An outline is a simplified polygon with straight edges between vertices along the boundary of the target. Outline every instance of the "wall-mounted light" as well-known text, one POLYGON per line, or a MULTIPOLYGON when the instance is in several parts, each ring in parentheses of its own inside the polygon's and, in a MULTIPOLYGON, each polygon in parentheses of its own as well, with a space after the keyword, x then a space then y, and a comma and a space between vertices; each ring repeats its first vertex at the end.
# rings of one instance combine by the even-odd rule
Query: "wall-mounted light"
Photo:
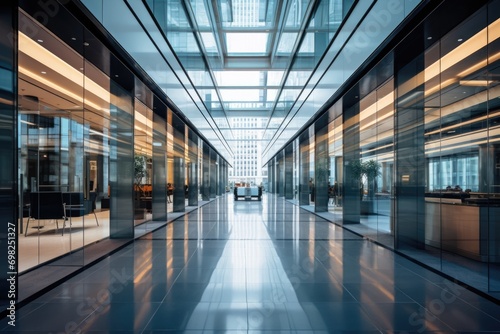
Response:
POLYGON ((486 87, 492 84, 495 81, 489 80, 460 80, 459 83, 460 85, 465 86, 482 87, 486 87))

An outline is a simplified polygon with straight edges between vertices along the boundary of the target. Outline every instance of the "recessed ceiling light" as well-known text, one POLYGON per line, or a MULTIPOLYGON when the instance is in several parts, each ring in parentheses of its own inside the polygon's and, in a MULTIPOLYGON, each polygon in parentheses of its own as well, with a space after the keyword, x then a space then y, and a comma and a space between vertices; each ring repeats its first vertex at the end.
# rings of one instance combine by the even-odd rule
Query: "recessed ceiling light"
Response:
POLYGON ((76 37, 72 37, 71 40, 76 41, 76 37))
POLYGON ((47 72, 45 71, 41 71, 42 74, 47 74, 47 72))
POLYGON ((117 75, 116 73, 115 77, 119 77, 118 73, 117 75))
POLYGON ((83 44, 84 46, 88 46, 91 45, 87 42, 84 42, 83 44))
POLYGON ((41 39, 36 40, 40 43, 41 43, 45 42, 41 39))
POLYGON ((461 37, 459 40, 458 38, 458 42, 464 41, 463 40, 461 37))
POLYGON ((426 38, 429 40, 432 40, 432 37, 430 36, 426 38))

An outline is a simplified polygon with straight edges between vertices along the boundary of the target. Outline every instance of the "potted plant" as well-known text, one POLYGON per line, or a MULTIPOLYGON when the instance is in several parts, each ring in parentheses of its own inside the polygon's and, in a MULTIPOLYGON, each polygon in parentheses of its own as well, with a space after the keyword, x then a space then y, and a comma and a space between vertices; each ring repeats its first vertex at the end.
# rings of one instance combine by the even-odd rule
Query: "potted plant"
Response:
POLYGON ((356 183, 352 185, 352 189, 353 188, 359 189, 360 200, 362 200, 364 191, 363 186, 362 177, 364 174, 364 169, 363 164, 361 160, 353 160, 349 162, 348 166, 350 174, 352 177, 352 181, 356 183))
POLYGON ((361 204, 361 214, 373 214, 375 204, 374 200, 376 188, 376 179, 380 174, 380 164, 372 159, 364 162, 360 160, 354 160, 349 163, 349 169, 354 181, 359 188, 359 192, 361 204), (365 182, 366 180, 366 197, 364 196, 365 192, 365 182))
POLYGON ((380 164, 374 160, 370 160, 362 163, 363 168, 363 174, 366 176, 368 188, 367 191, 367 197, 369 200, 373 200, 375 194, 376 188, 376 178, 381 174, 380 171, 380 164))
POLYGON ((374 199, 376 190, 376 180, 380 173, 380 164, 374 160, 371 159, 362 163, 362 176, 366 176, 367 190, 367 195, 362 202, 361 209, 361 214, 371 214, 375 212, 375 203, 374 199))
POLYGON ((142 155, 136 155, 134 158, 134 187, 135 209, 135 219, 144 219, 146 209, 141 207, 141 197, 143 197, 143 180, 147 173, 146 168, 146 164, 147 160, 146 156, 142 155))

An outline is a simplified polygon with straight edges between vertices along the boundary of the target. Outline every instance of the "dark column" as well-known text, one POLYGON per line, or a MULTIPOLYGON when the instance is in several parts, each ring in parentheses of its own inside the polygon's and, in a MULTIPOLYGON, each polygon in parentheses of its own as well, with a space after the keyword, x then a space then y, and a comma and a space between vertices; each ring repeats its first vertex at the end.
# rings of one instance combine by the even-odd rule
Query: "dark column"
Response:
POLYGON ((355 224, 360 223, 360 216, 362 193, 361 195, 360 180, 360 152, 359 143, 360 139, 359 130, 359 107, 357 87, 354 87, 347 95, 344 99, 344 109, 343 118, 344 128, 343 133, 344 155, 344 174, 344 184, 342 197, 343 199, 343 220, 344 224, 355 224))
POLYGON ((189 130, 188 134, 189 140, 189 151, 190 161, 187 167, 189 184, 188 185, 188 206, 198 206, 199 185, 198 182, 198 143, 199 139, 197 135, 193 131, 189 130))
POLYGON ((207 202, 210 198, 210 148, 204 141, 203 144, 203 164, 202 168, 203 168, 202 190, 202 199, 207 202))
POLYGON ((411 78, 416 78, 424 70, 423 45, 418 46, 418 40, 425 40, 423 36, 418 36, 417 40, 406 40, 407 45, 401 45, 401 47, 412 48, 412 55, 418 55, 411 60, 401 59, 408 56, 403 49, 395 53, 395 74, 397 95, 396 100, 395 125, 395 191, 396 203, 395 218, 396 225, 395 244, 396 248, 409 247, 423 248, 425 243, 425 164, 424 109, 424 100, 422 94, 424 88, 422 84, 411 78), (398 84, 406 84, 400 88, 398 84))
POLYGON ((174 181, 173 200, 173 212, 183 212, 185 209, 185 159, 182 157, 174 156, 174 178, 173 183, 174 181))
POLYGON ((479 154, 478 159, 479 167, 478 165, 479 179, 479 188, 478 192, 483 193, 489 193, 500 192, 499 189, 495 189, 489 185, 493 184, 496 185, 498 181, 495 177, 496 171, 495 165, 500 162, 499 156, 499 152, 497 147, 490 145, 484 144, 479 146, 479 154))
POLYGON ((113 79, 110 84, 111 96, 110 121, 111 125, 110 148, 110 238, 134 238, 134 146, 129 134, 134 133, 133 102, 134 80, 133 76, 123 65, 120 61, 113 57, 111 58, 111 76, 113 79))
POLYGON ((300 159, 299 174, 299 205, 309 205, 310 201, 309 166, 309 131, 307 130, 300 135, 299 140, 300 159))
POLYGON ((276 178, 277 192, 278 196, 283 197, 284 195, 284 163, 283 152, 279 152, 276 158, 277 163, 276 164, 276 178))
POLYGON ((222 195, 222 177, 223 169, 222 160, 218 154, 217 156, 216 164, 217 170, 217 177, 216 188, 216 192, 218 196, 222 195))
POLYGON ((198 165, 194 162, 190 162, 187 167, 188 173, 189 184, 188 185, 188 205, 191 206, 197 206, 198 204, 198 165))
POLYGON ((217 179, 217 175, 218 171, 216 163, 217 154, 216 153, 213 149, 210 149, 210 186, 209 190, 210 198, 216 198, 217 194, 216 195, 217 179))
POLYGON ((266 191, 269 193, 273 193, 274 184, 272 183, 274 182, 273 177, 273 163, 272 161, 273 160, 269 161, 267 166, 268 168, 268 182, 266 191))
POLYGON ((17 300, 17 275, 11 275, 10 272, 17 272, 17 265, 18 259, 17 254, 18 236, 21 227, 17 225, 18 218, 17 207, 18 203, 17 190, 17 112, 16 108, 17 104, 17 41, 15 37, 17 33, 18 1, 3 1, 0 5, 0 68, 2 80, 0 87, 0 217, 0 277, 2 284, 0 284, 0 303, 3 311, 7 310, 3 306, 17 300), (9 294, 11 288, 15 291, 14 295, 9 294))
POLYGON ((173 195, 173 212, 183 212, 185 209, 185 160, 185 142, 186 138, 185 133, 185 124, 180 118, 175 115, 172 115, 172 124, 174 131, 174 159, 173 188, 174 186, 173 195))
POLYGON ((329 170, 328 133, 328 114, 324 114, 315 124, 315 180, 316 178, 315 187, 315 212, 324 212, 328 211, 328 194, 329 170))
POLYGON ((227 183, 226 171, 227 169, 227 162, 222 159, 220 159, 220 181, 219 179, 220 187, 220 193, 222 196, 225 192, 225 190, 227 183))
POLYGON ((155 112, 153 115, 153 170, 152 193, 152 210, 153 220, 166 220, 167 204, 167 182, 166 178, 167 174, 167 168, 166 163, 167 159, 166 144, 167 140, 166 133, 166 119, 167 107, 160 102, 159 100, 155 99, 155 112))
POLYGON ((293 199, 294 195, 293 184, 293 143, 291 143, 284 150, 285 154, 284 163, 285 164, 284 169, 284 193, 285 199, 293 199))

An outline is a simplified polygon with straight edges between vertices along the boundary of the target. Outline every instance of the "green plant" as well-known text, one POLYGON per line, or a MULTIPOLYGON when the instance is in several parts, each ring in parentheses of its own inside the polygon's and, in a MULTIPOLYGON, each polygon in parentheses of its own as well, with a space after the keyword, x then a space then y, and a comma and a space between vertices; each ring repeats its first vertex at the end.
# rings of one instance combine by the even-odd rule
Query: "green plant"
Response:
POLYGON ((143 187, 142 182, 147 173, 146 168, 147 157, 142 155, 136 155, 134 158, 134 172, 135 184, 136 190, 138 190, 141 194, 143 191, 143 187))
POLYGON ((365 175, 368 187, 368 197, 371 198, 374 196, 375 188, 375 182, 376 178, 380 175, 380 164, 373 159, 363 162, 360 160, 356 160, 350 161, 348 167, 352 177, 358 184, 360 189, 360 193, 361 199, 364 192, 363 177, 365 175))
POLYGON ((370 161, 363 162, 362 165, 362 170, 364 175, 370 180, 370 179, 374 179, 380 175, 381 175, 380 171, 380 164, 377 162, 373 160, 368 160, 370 161))

